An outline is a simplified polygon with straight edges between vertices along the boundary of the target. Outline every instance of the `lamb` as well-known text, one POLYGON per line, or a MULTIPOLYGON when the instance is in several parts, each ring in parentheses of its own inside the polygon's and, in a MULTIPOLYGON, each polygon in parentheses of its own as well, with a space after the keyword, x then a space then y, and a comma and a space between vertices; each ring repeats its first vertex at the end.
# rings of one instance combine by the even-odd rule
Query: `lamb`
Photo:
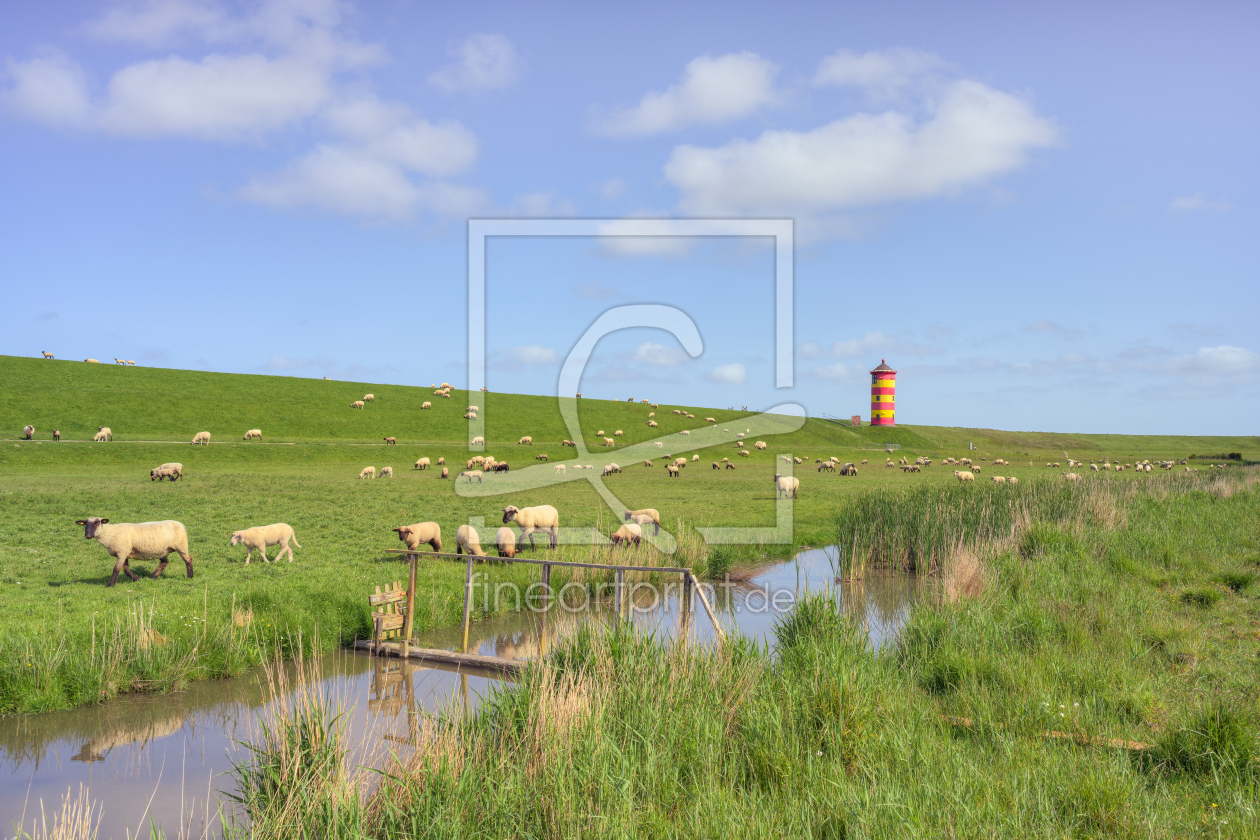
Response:
POLYGON ((383 478, 388 477, 393 478, 393 471, 391 466, 386 466, 381 469, 379 477, 383 478))
POLYGON ((257 429, 251 429, 246 432, 243 437, 243 440, 249 440, 255 438, 262 440, 263 436, 261 430, 257 429))
POLYGON ((605 435, 605 431, 601 429, 596 432, 598 437, 602 437, 605 435))
POLYGON ((47 351, 41 351, 44 358, 49 359, 54 359, 54 355, 47 351))
POLYGON ((364 396, 363 401, 366 402, 374 402, 374 394, 369 393, 364 396))
POLYGON ((498 529, 496 533, 496 545, 499 558, 513 558, 516 552, 516 543, 515 532, 509 527, 503 526, 498 529))
POLYGON ((410 551, 416 551, 423 544, 428 544, 434 552, 441 552, 441 532, 440 525, 435 522, 422 522, 409 525, 401 526, 391 529, 399 534, 399 540, 405 543, 410 551))
POLYGON ((728 461, 725 465, 726 470, 727 469, 735 469, 735 468, 734 464, 728 461))
POLYGON ((655 416, 655 412, 649 412, 648 418, 652 418, 655 416))
POLYGON ((98 435, 93 440, 107 440, 112 441, 113 439, 112 430, 108 427, 102 427, 98 427, 98 435))
POLYGON ((22 430, 25 440, 31 440, 36 429, 31 425, 25 425, 22 430))
POLYGON ((850 462, 841 467, 839 471, 839 475, 852 476, 857 476, 858 472, 856 466, 850 462))
POLYGON ((526 536, 530 537, 531 550, 535 547, 532 534, 536 531, 547 531, 550 536, 550 548, 556 549, 558 538, 559 519, 557 510, 552 505, 545 505, 529 507, 522 509, 510 505, 504 509, 503 520, 504 525, 514 522, 523 530, 516 545, 522 546, 526 536))
POLYGON ((1002 476, 991 476, 991 481, 995 483, 1004 484, 1006 483, 1007 479, 1002 476))
POLYGON ((477 419, 477 413, 469 411, 471 412, 466 412, 463 416, 464 419, 477 419))
POLYGON ((564 474, 566 471, 566 464, 558 464, 554 466, 554 471, 558 474, 564 474))
POLYGON ((231 547, 244 543, 248 549, 245 564, 249 564, 253 549, 259 549, 263 562, 270 562, 266 556, 265 546, 280 545, 282 550, 275 557, 276 563, 287 552, 289 556, 289 562, 293 562, 293 553, 289 543, 290 539, 298 548, 302 547, 297 541, 292 527, 284 523, 277 523, 267 526, 260 526, 233 532, 230 542, 231 547))
POLYGON ((968 472, 956 471, 953 473, 960 483, 974 481, 974 474, 969 471, 968 472))
POLYGON ((681 435, 689 436, 691 431, 687 430, 683 430, 678 433, 681 435))
POLYGON ((126 364, 129 365, 133 366, 137 363, 133 360, 126 360, 126 364))
POLYGON ((576 443, 565 438, 562 442, 562 446, 576 447, 576 443))
POLYGON ((367 478, 375 479, 376 475, 376 470, 374 466, 370 466, 363 468, 358 477, 360 479, 369 479, 367 478))
POLYGON ((102 442, 107 441, 108 437, 106 433, 101 431, 94 435, 93 440, 95 442, 102 442))
POLYGON ((803 459, 800 457, 796 457, 793 459, 795 464, 799 464, 803 463, 803 459))
POLYGON ((679 477, 680 473, 679 467, 675 465, 671 464, 666 465, 667 474, 671 477, 679 477))
POLYGON ((779 474, 775 474, 775 481, 777 489, 777 498, 781 498, 786 494, 790 494, 793 499, 797 498, 799 486, 799 479, 793 476, 783 476, 779 474))
POLYGON ((715 461, 716 462, 712 462, 712 469, 716 470, 720 468, 719 463, 715 461))
POLYGON ((484 437, 480 436, 477 436, 472 439, 471 444, 475 446, 476 445, 485 445, 484 437))
POLYGON ((604 439, 604 444, 607 448, 615 445, 615 439, 606 437, 604 439))
POLYGON ((75 522, 85 527, 85 539, 96 539, 116 560, 112 576, 106 587, 114 587, 120 570, 124 572, 134 581, 139 579, 129 568, 129 559, 162 560, 152 577, 158 578, 167 566, 169 553, 178 553, 185 562, 188 578, 193 577, 193 567, 188 551, 188 537, 186 529, 182 523, 172 520, 134 524, 130 523, 109 524, 109 518, 90 517, 75 522))
POLYGON ((429 457, 422 457, 416 461, 413 468, 420 470, 424 470, 430 468, 430 461, 429 457))
POLYGON ((623 435, 623 431, 619 429, 614 431, 614 437, 623 435))
POLYGON ((738 454, 746 457, 751 455, 750 451, 741 449, 738 454))
POLYGON ((645 460, 644 465, 645 467, 649 467, 649 468, 653 466, 653 462, 650 460, 645 460))
POLYGON ((173 482, 182 478, 183 465, 180 463, 165 463, 150 471, 151 481, 156 480, 160 482, 163 478, 168 478, 173 482))
POLYGON ((971 471, 975 474, 979 474, 983 468, 975 465, 971 465, 971 471))
POLYGON ((604 466, 602 474, 606 476, 615 473, 621 473, 622 469, 616 463, 609 463, 604 466))
POLYGON ((396 437, 391 436, 383 438, 386 445, 396 445, 396 437))
POLYGON ((447 479, 449 476, 448 467, 443 467, 441 471, 440 479, 447 479))
POLYGON ((351 403, 350 406, 353 409, 364 409, 364 403, 362 400, 358 400, 351 403))
POLYGON ((698 454, 694 454, 692 458, 692 462, 697 462, 700 460, 700 456, 698 454))
POLYGON ((439 457, 436 462, 436 464, 440 466, 445 464, 445 460, 444 457, 439 457))
POLYGON ((621 526, 616 532, 611 535, 610 540, 614 548, 623 544, 632 544, 636 546, 641 545, 642 535, 641 528, 638 524, 630 523, 621 526))
POLYGON ((54 430, 52 434, 54 441, 59 441, 61 436, 60 430, 54 430))
POLYGON ((518 445, 532 445, 532 436, 523 436, 518 440, 518 445))
POLYGON ((208 445, 212 435, 207 431, 202 431, 197 433, 196 433, 191 443, 195 445, 199 444, 204 445, 208 445))
POLYGON ((650 428, 654 428, 658 427, 658 423, 657 422, 653 420, 649 420, 646 425, 650 428))
POLYGON ((545 462, 549 460, 549 456, 545 453, 540 454, 535 456, 535 460, 539 460, 545 462))
POLYGON ((466 554, 477 557, 485 557, 486 555, 479 543, 479 534, 473 526, 467 525, 462 525, 457 529, 456 538, 456 554, 466 554))
POLYGON ((724 457, 721 459, 722 463, 729 463, 730 461, 728 457, 724 457))
POLYGON ((429 401, 424 401, 421 406, 421 410, 431 409, 433 404, 429 401))
POLYGON ((867 459, 863 459, 861 462, 862 465, 865 465, 869 462, 868 461, 867 459))
POLYGON ((663 443, 659 441, 655 441, 654 444, 657 448, 663 448, 663 443))
POLYGON ((481 470, 466 470, 460 474, 460 476, 456 479, 466 477, 471 485, 474 478, 476 479, 478 483, 482 483, 482 478, 483 474, 481 470))

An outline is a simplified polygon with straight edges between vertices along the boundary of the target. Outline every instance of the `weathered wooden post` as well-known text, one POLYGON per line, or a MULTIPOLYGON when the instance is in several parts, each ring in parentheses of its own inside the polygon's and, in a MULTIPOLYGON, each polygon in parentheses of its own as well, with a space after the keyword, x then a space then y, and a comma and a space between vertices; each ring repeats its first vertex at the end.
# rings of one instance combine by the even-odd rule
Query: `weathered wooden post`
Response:
POLYGON ((724 629, 720 626, 699 582, 695 580, 694 575, 688 573, 688 577, 693 581, 698 598, 701 604, 704 608, 714 628, 715 634, 719 640, 725 640, 724 629))
POLYGON ((408 557, 410 564, 406 601, 404 624, 400 649, 400 655, 404 660, 408 658, 409 652, 409 645, 412 635, 418 557, 416 553, 410 553, 408 557))
POLYGON ((621 619, 623 595, 624 570, 618 569, 615 576, 615 584, 614 607, 615 614, 614 619, 614 627, 617 627, 621 619))
POLYGON ((547 622, 550 603, 550 580, 551 568, 550 564, 543 564, 542 569, 542 608, 540 626, 540 655, 545 656, 547 652, 547 622))
POLYGON ((470 618, 472 602, 472 595, 473 555, 469 554, 467 558, 465 593, 463 616, 463 633, 462 650, 467 654, 470 618))
POLYGON ((688 638, 691 630, 693 613, 692 606, 691 577, 689 573, 684 572, 682 577, 679 606, 680 614, 680 635, 684 640, 688 638))

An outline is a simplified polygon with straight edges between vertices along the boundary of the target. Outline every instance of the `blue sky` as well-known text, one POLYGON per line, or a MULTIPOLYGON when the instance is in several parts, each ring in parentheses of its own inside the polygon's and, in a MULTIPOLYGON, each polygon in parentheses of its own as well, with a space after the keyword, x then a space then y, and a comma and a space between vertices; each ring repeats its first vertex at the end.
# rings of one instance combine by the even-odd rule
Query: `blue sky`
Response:
POLYGON ((900 422, 1082 432, 1256 434, 1260 407, 1258 179, 1260 11, 1254 4, 905 4, 478 4, 467 9, 407 2, 149 0, 123 3, 4 4, 0 11, 0 269, 4 290, 0 354, 134 359, 145 365, 419 384, 466 379, 466 223, 469 218, 787 218, 795 221, 795 386, 774 388, 773 251, 765 239, 493 239, 487 254, 488 385, 495 391, 554 394, 560 363, 585 330, 607 307, 641 302, 677 305, 698 324, 705 351, 693 360, 667 332, 629 329, 601 340, 582 381, 585 396, 760 408, 796 401, 812 414, 868 415, 867 371, 885 357, 897 369, 900 422))

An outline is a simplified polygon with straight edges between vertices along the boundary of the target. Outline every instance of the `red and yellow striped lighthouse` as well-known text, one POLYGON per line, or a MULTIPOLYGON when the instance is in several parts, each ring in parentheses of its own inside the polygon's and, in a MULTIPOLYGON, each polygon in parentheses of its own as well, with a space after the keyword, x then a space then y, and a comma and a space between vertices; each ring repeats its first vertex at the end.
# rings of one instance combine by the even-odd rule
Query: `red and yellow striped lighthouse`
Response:
POLYGON ((881 360, 881 364, 871 371, 871 414, 870 425, 891 426, 895 425, 895 383, 896 371, 887 365, 885 360, 881 360))

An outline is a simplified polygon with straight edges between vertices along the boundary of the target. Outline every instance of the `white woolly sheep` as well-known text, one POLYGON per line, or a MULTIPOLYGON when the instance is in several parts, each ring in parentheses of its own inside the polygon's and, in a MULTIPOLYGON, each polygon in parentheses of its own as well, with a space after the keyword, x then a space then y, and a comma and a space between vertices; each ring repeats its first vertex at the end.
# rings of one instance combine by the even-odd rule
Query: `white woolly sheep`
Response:
POLYGON ((696 462, 700 460, 700 456, 698 454, 694 454, 692 458, 692 462, 696 462))
POLYGON ((477 419, 477 414, 474 412, 468 412, 463 415, 463 419, 477 419))
POLYGON ((960 482, 965 482, 974 481, 974 474, 969 471, 965 472, 958 471, 954 471, 955 476, 960 482))
POLYGON ((735 469, 735 468, 734 464, 728 461, 725 465, 725 469, 735 469))
POLYGON ((738 438, 736 439, 740 439, 744 438, 745 434, 743 433, 737 433, 736 437, 738 438))
POLYGON ((750 450, 740 449, 738 453, 740 456, 749 457, 751 454, 750 450))
POLYGON ((396 445, 396 437, 391 436, 383 438, 386 445, 396 445))
POLYGON ((25 439, 27 440, 31 440, 36 429, 31 425, 24 426, 22 431, 25 439))
POLYGON ((84 360, 85 363, 94 363, 99 364, 99 360, 98 360, 94 358, 89 358, 84 360))
POLYGON ((366 402, 374 402, 374 394, 369 393, 364 396, 363 401, 366 402))
POLYGON ((1095 472, 1099 471, 1099 466, 1095 463, 1091 463, 1090 467, 1091 471, 1095 471, 1095 472))
POLYGON ((666 466, 667 474, 671 477, 680 477, 680 471, 679 467, 673 464, 667 464, 666 466))
POLYGON ((709 417, 704 418, 705 422, 715 423, 717 422, 715 418, 709 417))
MULTIPOLYGON (((820 461, 816 471, 820 472, 824 471, 835 472, 835 464, 830 461, 820 461)), ((746 450, 744 452, 740 454, 746 454, 746 450)))
POLYGON ((441 471, 440 479, 447 479, 449 476, 448 467, 443 467, 441 471))
POLYGON ((41 351, 44 358, 49 359, 54 359, 54 355, 53 354, 46 351, 41 351))
POLYGON ((133 360, 126 360, 126 364, 134 366, 137 363, 133 360))
POLYGON ((476 557, 485 557, 486 555, 479 542, 479 534, 473 526, 467 525, 460 525, 456 533, 456 553, 470 555, 476 557))
POLYGON ((1004 476, 991 476, 992 483, 1005 484, 1007 480, 1004 476))
POLYGON ((349 405, 353 409, 364 409, 364 402, 361 400, 356 400, 349 405))
POLYGON ((616 463, 609 463, 604 466, 602 475, 610 475, 614 473, 621 473, 622 469, 616 463))
POLYGON ((60 430, 54 430, 52 433, 54 441, 59 441, 61 436, 60 430))
POLYGON ((441 552, 441 532, 440 525, 435 522, 422 522, 391 529, 399 534, 399 540, 405 543, 410 551, 416 551, 420 545, 428 544, 434 552, 441 552))
POLYGON ((599 429, 596 433, 598 437, 603 437, 605 436, 605 432, 603 429, 599 429))
POLYGON ((658 427, 658 423, 657 422, 653 420, 649 420, 646 425, 650 428, 654 428, 658 427))
POLYGON ((623 431, 619 429, 614 431, 614 437, 617 436, 621 436, 623 435, 623 431))
POLYGON ((545 453, 541 453, 535 456, 535 460, 539 460, 545 462, 549 460, 549 455, 545 453))
POLYGON ((367 478, 375 479, 376 475, 376 470, 374 466, 370 466, 363 468, 358 476, 359 479, 369 479, 367 478))
POLYGON ((657 448, 663 448, 663 442, 657 441, 655 441, 654 444, 657 448))
POLYGON ((421 406, 421 409, 431 409, 433 404, 429 401, 424 401, 421 406))
POLYGON ((781 498, 786 494, 790 494, 793 499, 797 498, 799 486, 799 478, 792 476, 783 476, 776 473, 774 477, 777 489, 777 498, 781 498))
POLYGON ((103 427, 98 427, 98 433, 94 440, 106 440, 113 441, 113 436, 111 427, 103 427))
POLYGON ((690 431, 688 430, 683 430, 678 433, 681 435, 688 436, 690 435, 690 431))
POLYGON ((655 412, 649 412, 648 418, 652 418, 655 416, 655 412))
POLYGON ((1064 474, 1064 479, 1072 483, 1080 483, 1083 481, 1083 477, 1076 473, 1071 472, 1064 474))
POLYGON ((556 548, 558 539, 559 517, 556 508, 550 505, 542 505, 521 509, 510 505, 504 508, 503 525, 515 522, 522 532, 517 542, 518 548, 522 546, 526 537, 530 537, 530 547, 534 549, 533 532, 538 531, 546 531, 550 537, 550 548, 556 548))
POLYGON ((393 471, 391 466, 387 466, 380 469, 379 477, 383 478, 388 477, 393 478, 393 471))
POLYGON ((413 469, 424 470, 430 467, 430 457, 422 457, 415 462, 413 469))
POLYGON ((183 465, 180 463, 165 463, 150 471, 151 481, 156 480, 160 482, 163 478, 168 478, 173 482, 182 478, 183 465))
POLYGON ((284 523, 276 523, 268 526, 259 526, 236 531, 231 536, 230 545, 235 546, 243 543, 247 548, 245 564, 249 565, 253 549, 259 549, 263 562, 272 562, 266 557, 265 548, 272 545, 280 545, 281 549, 275 558, 276 563, 287 552, 289 556, 289 562, 293 562, 293 553, 289 543, 290 539, 298 548, 302 547, 297 541, 292 527, 284 523))
POLYGON ((477 436, 472 439, 471 444, 474 445, 484 445, 485 443, 484 437, 480 436, 477 436))
POLYGON ((207 431, 204 431, 196 433, 191 443, 195 445, 199 444, 202 445, 208 445, 212 435, 207 431))
POLYGON ((1011 477, 1007 477, 1007 484, 1018 484, 1018 478, 1013 476, 1009 476, 1011 477))
POLYGON ((797 464, 799 464, 803 463, 803 459, 800 457, 794 457, 793 461, 797 464))
POLYGON ((243 440, 249 440, 255 438, 262 441, 263 437, 261 430, 257 429, 252 429, 247 431, 243 437, 243 440))
POLYGON ((134 581, 139 579, 129 568, 129 559, 151 560, 160 558, 161 562, 151 576, 155 578, 159 577, 167 566, 169 553, 178 553, 185 562, 188 577, 193 578, 193 567, 188 551, 188 537, 186 529, 182 523, 172 520, 134 524, 130 523, 109 524, 109 518, 90 517, 75 522, 85 528, 85 538, 97 540, 116 560, 112 576, 106 587, 114 587, 120 570, 124 572, 134 581))
POLYGON ((518 441, 518 445, 532 445, 532 436, 522 436, 518 441))
POLYGON ((632 544, 636 546, 641 544, 642 536, 641 527, 635 523, 629 523, 621 526, 616 532, 611 535, 610 540, 614 548, 623 544, 632 544))
POLYGON ((444 457, 439 457, 436 462, 436 464, 440 466, 445 464, 445 460, 444 457))
POLYGON ((474 477, 478 483, 482 483, 483 474, 481 470, 466 470, 460 474, 457 478, 467 478, 471 485, 474 477))
POLYGON ((554 466, 554 471, 559 474, 562 474, 566 472, 566 464, 558 464, 554 466))
POLYGON ((515 531, 508 527, 502 526, 496 531, 496 547, 499 558, 513 558, 517 550, 516 543, 516 536, 515 531))
POLYGON ((609 438, 605 437, 604 440, 604 444, 607 448, 615 445, 615 441, 613 438, 609 438))
POLYGON ((763 450, 767 449, 767 443, 763 441, 758 441, 754 443, 754 447, 758 450, 763 450))

